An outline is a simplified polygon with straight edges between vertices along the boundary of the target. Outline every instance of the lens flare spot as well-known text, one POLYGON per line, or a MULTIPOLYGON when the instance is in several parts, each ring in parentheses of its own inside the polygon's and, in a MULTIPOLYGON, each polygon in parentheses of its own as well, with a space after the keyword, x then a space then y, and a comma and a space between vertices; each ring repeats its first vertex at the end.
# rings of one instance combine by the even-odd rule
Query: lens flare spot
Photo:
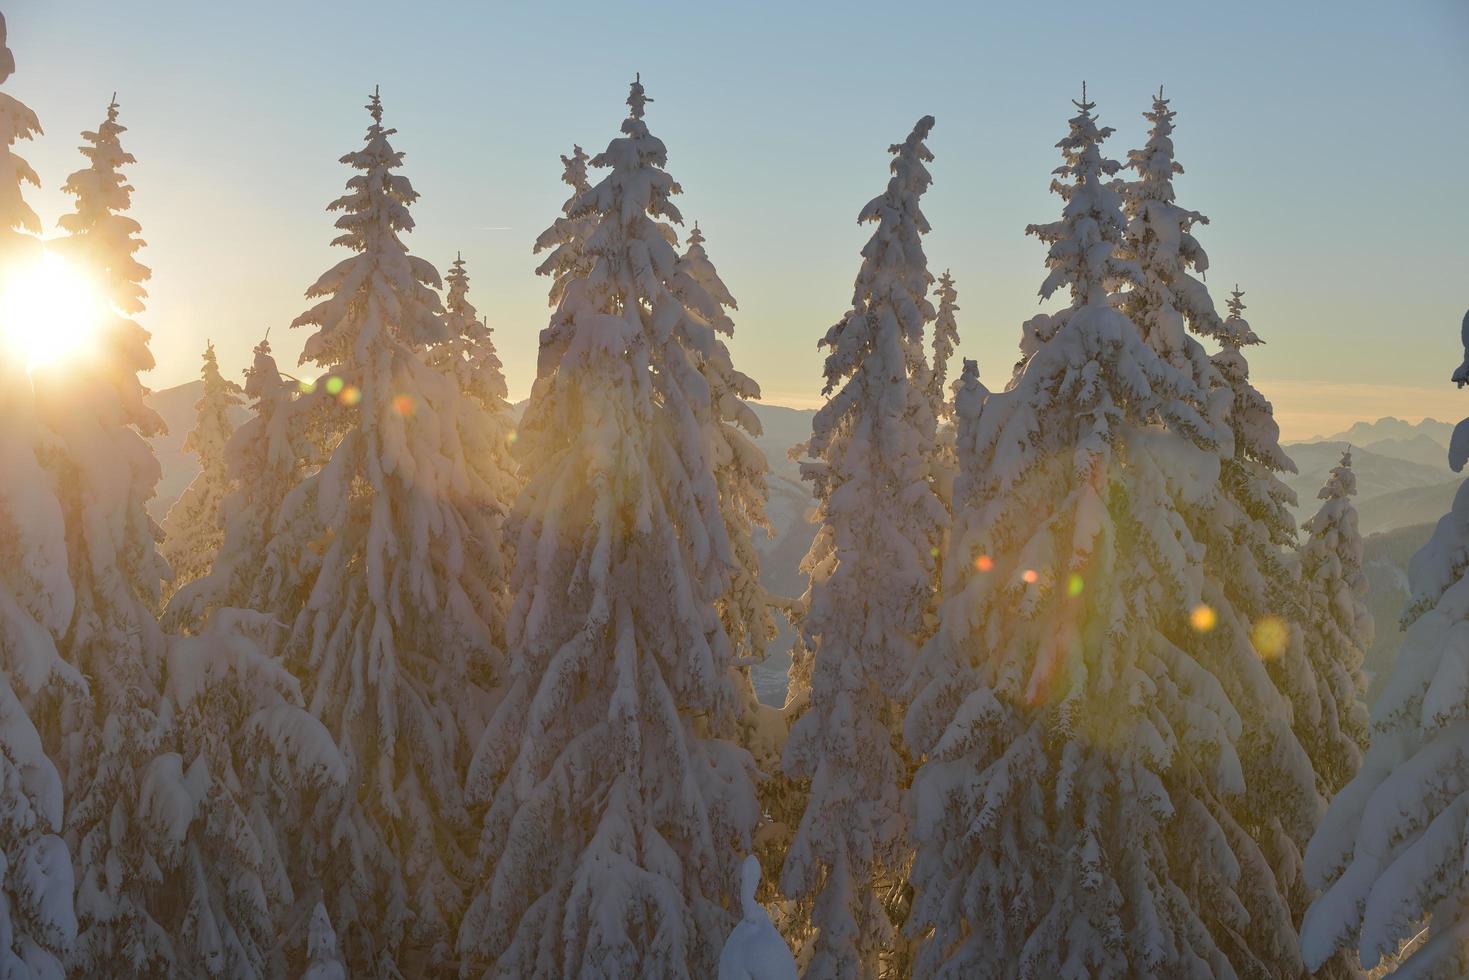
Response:
POLYGON ((1038 572, 1034 569, 1027 569, 1022 572, 1021 577, 1022 581, 1029 585, 1035 584, 1039 578, 1038 572))
POLYGON ((1196 632, 1205 633, 1212 631, 1217 625, 1218 616, 1215 610, 1206 604, 1201 603, 1191 610, 1189 618, 1190 625, 1196 632))
POLYGON ((415 409, 416 405, 414 398, 410 395, 406 394, 400 394, 395 396, 392 402, 392 407, 400 416, 407 417, 412 415, 415 409))
POLYGON ((1068 595, 1073 598, 1081 595, 1084 590, 1085 583, 1081 575, 1077 573, 1071 573, 1068 578, 1067 589, 1068 595))
POLYGON ((506 436, 506 442, 508 445, 512 445, 516 443, 518 439, 518 430, 511 429, 506 436))
POLYGON ((1270 660, 1278 658, 1285 652, 1289 638, 1289 628, 1281 616, 1269 615, 1260 619, 1254 626, 1251 632, 1251 638, 1257 652, 1263 659, 1270 660))
POLYGON ((327 393, 333 396, 339 395, 342 391, 345 383, 341 377, 333 375, 327 378, 324 384, 325 389, 327 393))
POLYGON ((360 389, 354 385, 345 385, 338 397, 341 404, 348 407, 356 406, 360 402, 362 397, 360 389))
POLYGON ((976 557, 973 563, 976 570, 982 573, 987 573, 993 570, 994 562, 990 556, 982 554, 976 557))

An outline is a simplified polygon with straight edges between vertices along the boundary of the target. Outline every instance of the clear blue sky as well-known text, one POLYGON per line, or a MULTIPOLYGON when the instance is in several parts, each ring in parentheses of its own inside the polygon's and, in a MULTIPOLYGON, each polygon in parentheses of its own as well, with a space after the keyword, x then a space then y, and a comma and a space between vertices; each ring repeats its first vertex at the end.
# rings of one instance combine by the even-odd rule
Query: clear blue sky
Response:
POLYGON ((473 298, 494 325, 515 397, 528 391, 548 283, 534 276, 530 245, 564 200, 558 157, 576 141, 595 154, 618 131, 628 79, 639 70, 652 98, 649 125, 666 142, 685 217, 700 219, 712 257, 741 304, 734 355, 774 402, 811 404, 819 394, 818 336, 846 308, 864 234, 854 216, 886 181, 887 149, 924 113, 936 115, 928 255, 935 272, 952 267, 961 292, 961 348, 995 385, 1008 376, 1021 321, 1035 311, 1043 251, 1022 229, 1059 211, 1047 188, 1072 99, 1085 78, 1119 157, 1141 141, 1149 95, 1163 82, 1177 109, 1180 201, 1213 219, 1200 235, 1214 262, 1209 281, 1219 305, 1236 279, 1247 291, 1252 323, 1269 344, 1254 358, 1256 378, 1277 404, 1288 436, 1306 436, 1359 417, 1469 414, 1446 379, 1458 361, 1457 326, 1469 302, 1468 172, 1469 4, 1463 1, 1012 5, 1006 12, 971 3, 405 3, 11 0, 4 8, 19 69, 6 89, 37 110, 47 135, 22 149, 47 186, 29 197, 49 226, 66 206, 58 185, 79 163, 76 133, 96 125, 115 88, 137 164, 130 173, 154 278, 147 315, 159 367, 145 380, 160 388, 194 377, 205 337, 214 339, 226 368, 237 371, 267 327, 284 364, 293 361, 303 338, 285 326, 306 305, 300 294, 333 261, 328 204, 348 174, 336 159, 362 140, 365 95, 378 83, 420 201, 410 247, 442 268, 462 249, 474 279, 473 298))

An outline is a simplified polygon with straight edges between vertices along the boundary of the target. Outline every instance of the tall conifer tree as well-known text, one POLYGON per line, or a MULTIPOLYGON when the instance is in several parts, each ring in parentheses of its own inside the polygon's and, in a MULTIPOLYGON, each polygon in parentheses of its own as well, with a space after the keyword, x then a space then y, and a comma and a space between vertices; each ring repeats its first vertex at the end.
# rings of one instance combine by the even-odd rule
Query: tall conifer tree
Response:
POLYGON ((1243 713, 1242 754, 1247 791, 1229 801, 1234 817, 1257 845, 1262 864, 1247 869, 1245 899, 1251 915, 1243 944, 1272 972, 1290 972, 1299 968, 1293 924, 1304 910, 1307 894, 1299 877, 1300 854, 1321 813, 1311 761, 1291 728, 1289 704, 1299 691, 1315 688, 1299 644, 1290 640, 1296 585, 1285 556, 1294 545, 1293 495, 1279 475, 1295 468, 1281 447, 1271 407, 1250 381, 1244 353, 1251 332, 1243 321, 1221 322, 1203 279, 1210 261, 1193 231, 1209 219, 1178 204, 1174 178, 1182 174, 1173 139, 1175 113, 1160 89, 1145 117, 1150 127, 1144 148, 1130 152, 1128 167, 1137 177, 1121 185, 1127 228, 1119 254, 1135 263, 1140 273, 1120 300, 1147 343, 1204 392, 1206 412, 1216 429, 1220 461, 1218 489, 1203 507, 1185 507, 1179 512, 1204 549, 1205 589, 1202 600, 1216 624, 1198 639, 1199 654, 1235 704, 1257 703, 1260 709, 1243 713), (1208 358, 1199 338, 1218 341, 1223 349, 1215 358, 1208 358), (1270 681, 1286 700, 1271 695, 1270 681))
POLYGON ((230 488, 225 455, 226 445, 235 428, 232 410, 241 403, 239 386, 220 375, 213 345, 209 342, 204 353, 201 374, 204 389, 195 405, 196 424, 185 437, 183 452, 195 454, 200 464, 200 472, 170 509, 163 523, 164 541, 162 551, 173 575, 168 587, 170 593, 200 577, 208 571, 223 541, 223 527, 219 506, 230 488))
MULTIPOLYGON (((319 812, 292 836, 293 871, 300 886, 317 887, 352 973, 406 976, 445 968, 461 908, 468 820, 460 778, 501 666, 501 624, 494 621, 503 591, 493 560, 500 474, 483 449, 492 443, 487 415, 450 374, 427 364, 428 348, 449 339, 436 270, 410 253, 401 238, 414 227, 409 208, 417 198, 382 122, 382 102, 374 92, 364 146, 341 159, 355 172, 330 210, 339 212, 336 243, 353 253, 323 274, 306 294, 317 302, 292 324, 312 328, 301 359, 325 372, 282 417, 287 431, 275 434, 268 420, 250 434, 271 465, 292 472, 281 451, 292 440, 322 461, 319 468, 300 470, 268 524, 263 558, 227 550, 229 561, 260 569, 248 595, 287 626, 282 649, 303 686, 308 708, 334 739, 344 763, 350 793, 334 816, 319 812)), ((226 517, 249 512, 244 498, 226 517)))
POLYGON ((1111 130, 1097 125, 1084 94, 1060 148, 1065 159, 1052 186, 1065 203, 1060 221, 1028 229, 1049 246, 1043 298, 1065 289, 1069 305, 1026 322, 1015 383, 987 399, 959 446, 962 467, 940 631, 924 648, 905 731, 912 750, 926 757, 912 786, 916 838, 914 934, 922 938, 918 975, 1107 977, 1263 975, 1269 964, 1241 938, 1254 916, 1267 913, 1290 929, 1283 903, 1262 910, 1247 893, 1263 863, 1258 849, 1227 803, 1246 789, 1241 740, 1246 714, 1278 710, 1278 698, 1259 668, 1239 703, 1216 675, 1215 655, 1199 638, 1214 622, 1199 614, 1209 587, 1202 547, 1185 516, 1208 506, 1218 491, 1220 434, 1206 411, 1207 389, 1152 347, 1121 307, 1120 289, 1143 280, 1143 270, 1121 255, 1126 225, 1112 176, 1120 167, 1100 152, 1111 130))
POLYGON ((712 977, 722 944, 737 916, 740 870, 758 817, 750 755, 737 744, 743 700, 730 637, 718 611, 736 564, 721 512, 714 443, 719 415, 696 359, 714 357, 718 336, 701 313, 718 307, 681 269, 663 222, 680 223, 664 144, 647 130, 645 88, 633 82, 621 135, 590 163, 607 174, 566 207, 568 219, 587 222, 588 272, 565 279, 549 326, 542 333, 537 376, 517 442, 527 483, 513 512, 518 548, 509 636, 511 659, 506 692, 470 769, 470 791, 490 803, 481 846, 494 872, 474 899, 459 939, 464 956, 499 975, 712 977))
POLYGON ((807 784, 805 806, 782 872, 781 890, 808 908, 810 932, 806 977, 877 976, 885 949, 893 944, 910 855, 903 812, 911 764, 900 739, 904 704, 897 696, 911 669, 934 603, 935 557, 948 517, 931 479, 937 427, 923 334, 936 315, 926 296, 932 281, 921 240, 930 228, 919 201, 931 182, 927 138, 935 120, 925 115, 902 143, 893 145, 888 189, 861 209, 858 222, 877 225, 864 249, 850 312, 824 335, 826 404, 816 413, 801 472, 813 485, 820 528, 804 565, 812 574, 792 676, 792 726, 783 757, 786 773, 807 784))

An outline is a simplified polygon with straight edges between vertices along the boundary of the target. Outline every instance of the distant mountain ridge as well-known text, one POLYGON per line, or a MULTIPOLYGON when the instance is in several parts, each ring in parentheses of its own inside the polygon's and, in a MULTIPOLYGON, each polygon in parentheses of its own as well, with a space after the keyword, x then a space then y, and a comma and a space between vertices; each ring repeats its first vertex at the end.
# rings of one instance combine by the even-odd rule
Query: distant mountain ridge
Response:
POLYGON ((1447 446, 1454 426, 1428 417, 1415 424, 1389 416, 1373 422, 1359 422, 1332 437, 1285 444, 1285 448, 1301 471, 1285 480, 1298 494, 1297 518, 1303 520, 1316 511, 1316 493, 1343 452, 1350 447, 1358 483, 1357 509, 1363 534, 1385 532, 1435 520, 1445 512, 1461 478, 1448 467, 1447 446))
POLYGON ((1356 446, 1366 447, 1388 440, 1412 440, 1419 436, 1426 436, 1446 449, 1454 426, 1428 417, 1417 423, 1411 423, 1388 415, 1373 422, 1357 422, 1349 429, 1335 435, 1304 440, 1296 444, 1306 444, 1324 442, 1346 442, 1356 446))

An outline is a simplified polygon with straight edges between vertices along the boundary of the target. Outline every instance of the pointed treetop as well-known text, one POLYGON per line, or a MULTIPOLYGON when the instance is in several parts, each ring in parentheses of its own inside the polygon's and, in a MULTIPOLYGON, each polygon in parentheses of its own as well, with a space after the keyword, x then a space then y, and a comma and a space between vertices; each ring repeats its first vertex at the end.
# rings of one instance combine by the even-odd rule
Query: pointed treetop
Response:
MULTIPOLYGON (((935 118, 931 115, 925 115, 918 120, 911 134, 903 144, 895 144, 890 147, 890 152, 899 153, 902 149, 916 147, 920 142, 928 137, 935 123, 935 118)), ((931 154, 925 152, 919 155, 923 159, 932 159, 931 154)))
POLYGON ((1316 496, 1319 500, 1332 500, 1355 496, 1357 492, 1356 480, 1352 465, 1352 454, 1350 445, 1343 451, 1339 464, 1332 469, 1325 483, 1316 496))
POLYGON ((469 318, 477 320, 474 308, 467 299, 469 280, 465 261, 460 253, 456 253, 456 259, 451 263, 451 267, 445 276, 448 292, 445 302, 446 309, 451 313, 466 314, 469 318))
POLYGON ((1236 285, 1227 304, 1228 316, 1220 325, 1217 337, 1223 347, 1236 351, 1243 347, 1263 344, 1263 340, 1255 333, 1243 315, 1245 308, 1242 291, 1236 285))
POLYGON ((702 244, 705 240, 699 227, 697 219, 687 237, 687 245, 691 248, 702 244))
POLYGON ((632 118, 642 119, 644 115, 644 108, 646 103, 654 101, 651 97, 647 97, 640 81, 640 73, 636 73, 634 82, 630 85, 630 93, 626 101, 630 108, 632 118))
POLYGON ((1081 101, 1072 100, 1073 104, 1085 115, 1089 114, 1096 104, 1088 101, 1087 94, 1087 83, 1083 79, 1082 84, 1081 101))
POLYGON ((380 126, 382 121, 382 105, 380 97, 380 86, 375 85, 374 90, 367 107, 376 125, 380 126))

